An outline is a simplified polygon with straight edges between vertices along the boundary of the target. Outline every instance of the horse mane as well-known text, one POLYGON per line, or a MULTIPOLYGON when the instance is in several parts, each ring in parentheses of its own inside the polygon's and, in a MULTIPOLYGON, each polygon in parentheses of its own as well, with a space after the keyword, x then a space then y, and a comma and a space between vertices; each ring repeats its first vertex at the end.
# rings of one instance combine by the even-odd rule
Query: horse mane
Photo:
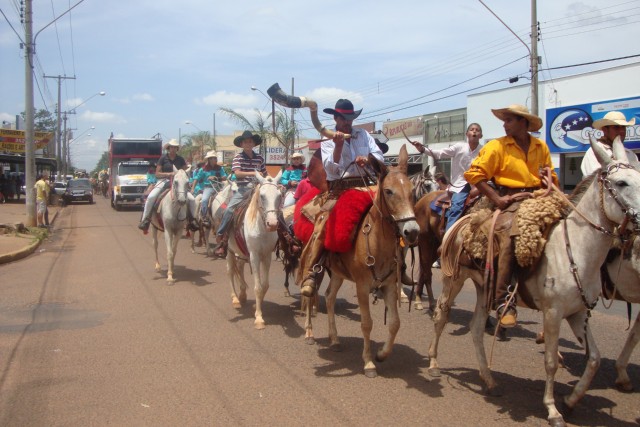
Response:
POLYGON ((261 185, 258 185, 254 188, 250 203, 249 204, 245 215, 246 221, 251 224, 255 223, 258 210, 260 193, 260 189, 261 185))
POLYGON ((600 168, 590 175, 582 179, 576 186, 572 192, 569 197, 570 200, 574 205, 578 203, 592 183, 595 178, 600 171, 600 168))

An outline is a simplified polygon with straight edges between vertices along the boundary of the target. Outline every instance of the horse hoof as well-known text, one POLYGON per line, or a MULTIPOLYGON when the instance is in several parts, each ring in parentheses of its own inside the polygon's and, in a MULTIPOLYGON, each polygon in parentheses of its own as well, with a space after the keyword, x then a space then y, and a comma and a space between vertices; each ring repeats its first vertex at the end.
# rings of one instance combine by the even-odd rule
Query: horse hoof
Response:
POLYGON ((486 396, 493 397, 500 397, 504 394, 503 393, 500 387, 496 386, 489 388, 485 386, 484 389, 484 393, 486 396))
POLYGON ((265 329, 265 325, 264 321, 260 321, 260 322, 257 321, 254 323, 255 329, 259 330, 263 330, 265 329))
POLYGON ((544 337, 544 333, 542 332, 538 332, 536 336, 535 343, 538 344, 542 344, 545 342, 544 337))
POLYGON ((167 286, 173 286, 175 284, 176 280, 174 279, 168 279, 167 282, 167 286))
POLYGON ((315 345, 316 343, 316 341, 314 337, 306 337, 305 339, 305 343, 308 345, 315 345))
POLYGON ((428 374, 432 377, 436 378, 441 377, 441 372, 439 368, 429 368, 428 370, 428 374))
POLYGON ((629 393, 634 391, 633 384, 629 381, 616 381, 615 385, 618 390, 625 393, 629 393))
POLYGON ((407 296, 403 294, 401 297, 401 303, 408 303, 409 301, 408 297, 407 296))
POLYGON ((342 347, 340 343, 330 344, 330 350, 334 352, 340 352, 342 351, 342 347))
POLYGON ((375 368, 367 368, 369 369, 365 369, 364 373, 367 378, 376 378, 377 376, 377 372, 375 368))
POLYGON ((420 302, 415 302, 414 305, 414 309, 417 310, 424 310, 424 307, 422 303, 420 302))
POLYGON ((242 305, 239 301, 235 300, 233 300, 232 303, 232 307, 236 309, 240 309, 242 306, 242 305))
POLYGON ((567 402, 568 396, 564 396, 564 398, 562 399, 560 411, 563 415, 570 415, 573 411, 573 407, 569 406, 569 405, 567 402))
POLYGON ((549 425, 552 427, 564 427, 567 425, 562 417, 555 417, 553 418, 548 419, 549 425))
POLYGON ((284 294, 285 297, 291 297, 291 295, 288 289, 285 289, 284 294))

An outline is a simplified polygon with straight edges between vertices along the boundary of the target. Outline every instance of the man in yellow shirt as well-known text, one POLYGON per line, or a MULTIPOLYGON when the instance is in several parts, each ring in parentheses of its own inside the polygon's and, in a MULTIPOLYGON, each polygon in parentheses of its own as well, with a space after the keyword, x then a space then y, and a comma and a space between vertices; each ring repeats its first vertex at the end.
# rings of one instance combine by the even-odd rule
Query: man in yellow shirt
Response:
POLYGON ((48 176, 45 172, 42 175, 38 176, 38 179, 35 185, 36 193, 37 222, 38 227, 42 228, 46 227, 45 222, 45 215, 47 208, 47 200, 48 202, 50 188, 47 182, 48 176))
POLYGON ((530 135, 529 132, 538 131, 542 126, 541 118, 530 113, 527 107, 520 105, 512 105, 506 108, 492 110, 493 114, 503 122, 506 136, 489 141, 482 149, 464 176, 468 183, 476 186, 501 212, 500 229, 496 229, 496 235, 501 234, 503 238, 498 237, 501 243, 498 256, 500 261, 496 277, 495 301, 497 314, 503 327, 512 327, 516 325, 515 297, 507 308, 506 304, 513 266, 513 247, 511 243, 511 222, 519 204, 518 193, 530 192, 548 184, 541 174, 541 170, 547 167, 551 169, 553 182, 558 186, 558 179, 553 167, 549 150, 545 142, 530 135), (495 184, 495 188, 489 184, 490 179, 495 184))

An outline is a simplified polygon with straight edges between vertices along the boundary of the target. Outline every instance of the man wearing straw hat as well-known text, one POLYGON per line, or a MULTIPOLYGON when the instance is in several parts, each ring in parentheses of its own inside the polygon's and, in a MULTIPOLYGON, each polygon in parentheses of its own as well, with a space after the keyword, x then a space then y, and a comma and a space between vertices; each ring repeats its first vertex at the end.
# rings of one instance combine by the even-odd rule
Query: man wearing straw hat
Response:
POLYGON ((529 132, 538 131, 542 126, 541 118, 530 113, 527 107, 522 105, 512 105, 506 108, 492 110, 493 114, 502 121, 506 136, 489 141, 479 152, 464 176, 468 183, 475 186, 484 195, 501 211, 499 220, 500 226, 496 226, 495 235, 500 241, 498 258, 499 267, 496 275, 494 304, 501 326, 507 328, 515 326, 517 317, 515 294, 507 306, 514 262, 513 246, 511 240, 511 223, 523 194, 529 193, 541 187, 550 185, 543 177, 541 171, 545 168, 550 168, 553 182, 558 186, 558 178, 554 171, 549 149, 545 142, 532 136, 529 132), (495 185, 495 188, 488 184, 491 179, 495 185))
MULTIPOLYGON (((603 118, 593 122, 593 127, 601 131, 602 135, 597 141, 605 150, 609 155, 613 155, 611 145, 617 136, 624 143, 627 131, 627 127, 635 125, 635 117, 627 121, 625 115, 618 111, 610 111, 603 118)), ((601 168, 600 164, 596 158, 592 148, 590 146, 581 162, 581 169, 583 176, 587 176, 601 168)), ((634 168, 639 169, 640 164, 635 153, 628 149, 626 150, 629 163, 634 168)))

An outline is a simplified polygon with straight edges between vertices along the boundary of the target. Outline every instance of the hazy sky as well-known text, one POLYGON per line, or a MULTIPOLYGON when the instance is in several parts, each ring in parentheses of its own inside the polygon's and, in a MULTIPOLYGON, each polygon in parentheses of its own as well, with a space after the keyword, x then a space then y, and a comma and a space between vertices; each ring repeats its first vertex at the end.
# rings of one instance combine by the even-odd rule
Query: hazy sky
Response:
MULTIPOLYGON (((84 1, 47 28, 48 24, 78 2, 74 0, 34 1, 34 35, 36 32, 35 107, 55 112, 58 94, 57 81, 42 75, 76 77, 62 81, 62 110, 68 110, 90 98, 67 122, 79 137, 70 147, 73 165, 92 170, 112 134, 122 137, 150 137, 158 133, 166 140, 201 130, 213 131, 213 116, 216 112, 216 134, 230 134, 239 127, 217 109, 224 106, 250 115, 254 109, 270 110, 270 102, 251 85, 264 91, 277 81, 288 93, 295 78, 295 94, 313 98, 321 108, 333 107, 337 98, 346 97, 363 110, 362 121, 386 121, 466 106, 466 94, 507 87, 510 76, 529 77, 528 49, 477 0, 325 1, 317 4, 298 0, 220 2, 191 0, 84 1), (107 95, 91 97, 102 90, 107 95)), ((536 8, 542 36, 538 49, 545 69, 639 54, 635 46, 640 38, 640 0, 585 0, 581 1, 541 0, 536 8)), ((0 0, 0 40, 0 119, 12 122, 24 108, 24 51, 19 48, 24 36, 17 0, 0 0)), ((531 5, 527 0, 483 0, 523 40, 529 45, 531 5)), ((541 72, 541 80, 640 61, 633 59, 541 72)), ((307 137, 316 137, 306 109, 295 114, 307 137)), ((331 118, 321 114, 321 119, 331 124, 331 118)), ((512 101, 529 104, 527 98, 512 101)))

